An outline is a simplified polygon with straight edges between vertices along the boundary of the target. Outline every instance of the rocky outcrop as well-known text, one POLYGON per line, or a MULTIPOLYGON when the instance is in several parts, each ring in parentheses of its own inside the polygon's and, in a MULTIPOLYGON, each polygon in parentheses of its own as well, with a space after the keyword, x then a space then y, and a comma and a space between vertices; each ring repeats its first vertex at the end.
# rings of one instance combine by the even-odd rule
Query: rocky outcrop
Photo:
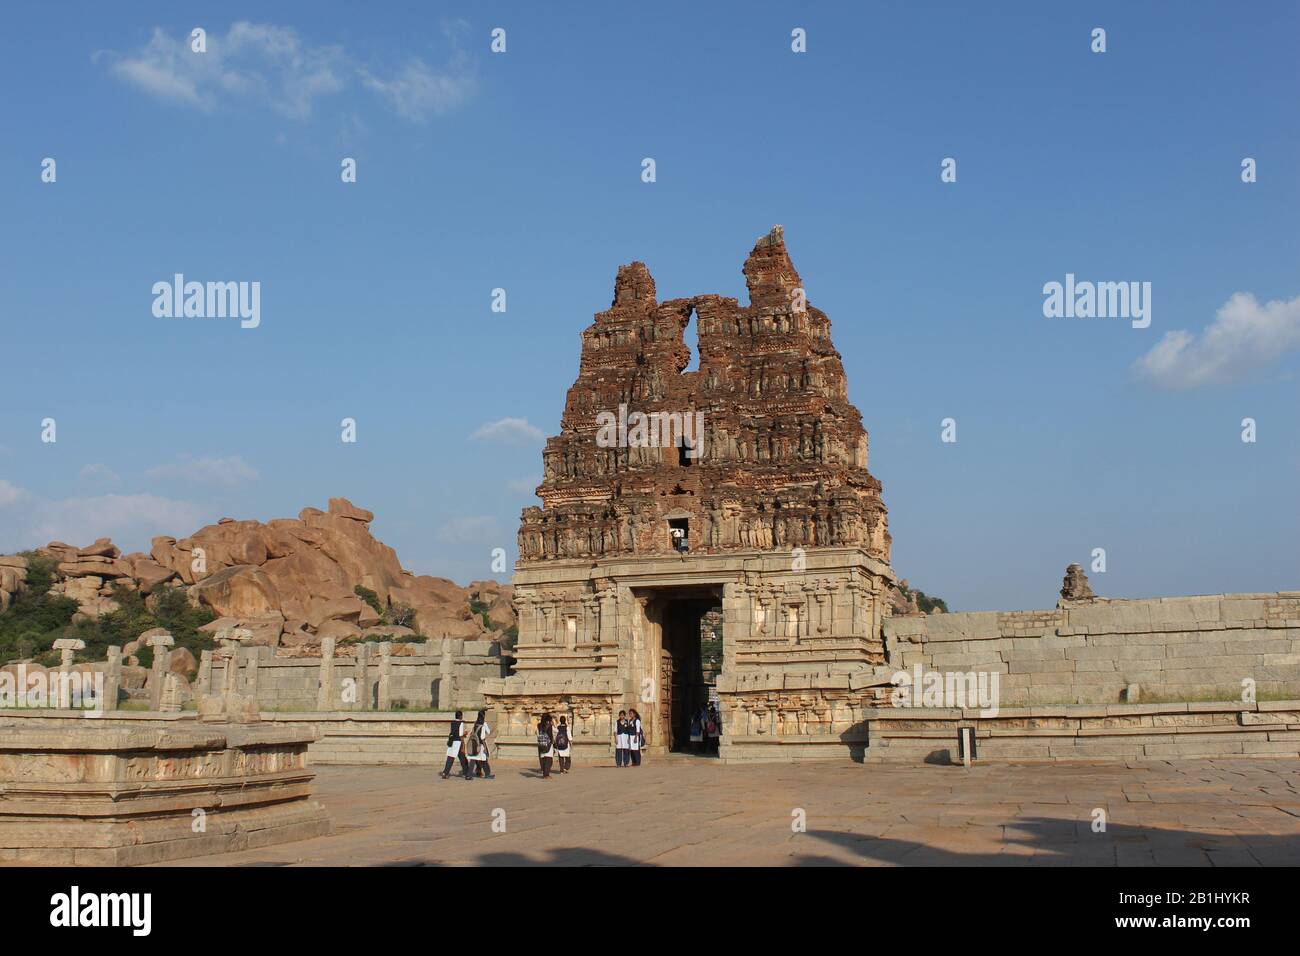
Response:
POLYGON ((13 595, 22 587, 26 577, 28 566, 28 562, 26 558, 19 555, 0 556, 0 612, 7 610, 12 602, 13 595))
MULTIPOLYGON (((141 591, 149 601, 163 589, 185 588, 192 603, 211 608, 219 617, 202 630, 247 644, 293 648, 295 654, 311 652, 325 635, 340 641, 414 632, 430 638, 485 639, 491 630, 470 606, 470 597, 487 606, 487 618, 495 628, 505 629, 515 623, 509 588, 493 582, 477 582, 465 589, 447 579, 413 574, 403 568, 394 550, 373 537, 368 527, 375 515, 343 498, 331 498, 326 511, 305 507, 296 519, 276 519, 266 522, 225 518, 184 538, 154 537, 149 554, 124 554, 106 537, 83 549, 56 540, 39 551, 56 561, 57 580, 50 590, 78 601, 78 614, 92 617, 117 609, 112 597, 117 587, 141 591), (379 610, 356 594, 358 585, 377 596, 379 610)), ((7 607, 26 577, 28 561, 20 556, 1 556, 0 561, 0 608, 7 607)))

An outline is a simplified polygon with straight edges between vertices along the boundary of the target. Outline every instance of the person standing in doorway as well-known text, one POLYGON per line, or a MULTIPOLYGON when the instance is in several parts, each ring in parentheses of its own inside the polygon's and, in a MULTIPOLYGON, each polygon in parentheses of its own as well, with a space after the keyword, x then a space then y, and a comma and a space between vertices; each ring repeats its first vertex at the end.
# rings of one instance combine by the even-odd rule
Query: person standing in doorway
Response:
POLYGON ((555 752, 559 762, 558 767, 558 772, 563 775, 569 771, 571 764, 571 746, 570 729, 567 724, 565 715, 561 715, 558 720, 558 725, 555 730, 555 752))
POLYGON ((703 708, 695 712, 689 728, 689 738, 692 750, 697 753, 702 753, 704 748, 704 739, 703 708))
POLYGON ((645 743, 642 724, 638 712, 633 708, 629 713, 628 728, 629 749, 628 753, 633 766, 639 767, 641 763, 641 751, 645 743))
POLYGON ((446 762, 441 776, 444 780, 449 778, 454 761, 458 758, 464 780, 473 780, 464 750, 465 740, 467 733, 463 719, 463 711, 457 710, 448 732, 446 762))
POLYGON ((550 714, 543 714, 538 726, 537 737, 537 742, 542 779, 548 780, 552 779, 550 773, 554 756, 554 738, 550 714))
POLYGON ((711 703, 706 724, 706 736, 710 753, 711 752, 717 755, 720 751, 721 719, 717 705, 711 703))
POLYGON ((488 779, 493 779, 489 759, 489 744, 488 739, 492 731, 485 719, 485 711, 480 710, 468 738, 468 760, 473 766, 474 775, 488 779))
POLYGON ((615 726, 616 748, 616 766, 621 768, 630 764, 629 755, 629 745, 627 712, 620 710, 615 726))

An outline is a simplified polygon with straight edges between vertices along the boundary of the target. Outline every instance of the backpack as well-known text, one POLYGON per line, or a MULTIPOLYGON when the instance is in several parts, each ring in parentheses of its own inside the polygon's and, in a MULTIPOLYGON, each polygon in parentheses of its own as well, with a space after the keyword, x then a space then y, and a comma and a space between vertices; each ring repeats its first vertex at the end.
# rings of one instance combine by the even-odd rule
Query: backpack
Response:
POLYGON ((539 730, 537 737, 537 741, 539 753, 545 753, 551 749, 551 739, 549 734, 544 730, 539 730))
POLYGON ((462 730, 463 722, 459 720, 453 720, 450 725, 447 741, 447 745, 450 746, 458 742, 460 738, 462 730))
POLYGON ((556 745, 559 750, 564 750, 569 748, 568 730, 567 725, 562 724, 558 728, 556 738, 556 745))
POLYGON ((477 756, 481 752, 482 746, 482 742, 480 736, 480 729, 477 724, 469 735, 467 747, 467 753, 471 756, 477 756))

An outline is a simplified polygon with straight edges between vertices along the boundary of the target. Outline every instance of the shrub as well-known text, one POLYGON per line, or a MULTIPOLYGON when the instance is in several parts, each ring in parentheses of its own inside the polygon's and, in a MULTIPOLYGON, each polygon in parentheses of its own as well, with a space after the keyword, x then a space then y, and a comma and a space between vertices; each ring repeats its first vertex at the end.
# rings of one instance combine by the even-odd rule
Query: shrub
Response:
POLYGON ((394 626, 414 627, 415 615, 414 609, 404 603, 389 607, 381 616, 381 623, 394 626))
POLYGON ((905 598, 913 594, 916 596, 918 608, 924 613, 929 613, 937 609, 944 613, 950 613, 944 599, 930 596, 918 589, 912 588, 904 584, 899 584, 898 588, 905 598))
POLYGON ((382 617, 384 615, 385 609, 381 603, 376 592, 361 585, 354 586, 354 593, 374 609, 374 611, 382 617))
POLYGON ((55 569, 56 561, 51 557, 27 551, 24 555, 29 561, 24 587, 15 594, 9 608, 0 615, 0 662, 40 655, 48 651, 69 625, 77 609, 76 601, 61 595, 52 595, 47 592, 56 579, 55 569))
POLYGON ((518 629, 517 625, 512 625, 502 631, 499 640, 501 648, 512 653, 517 643, 518 635, 518 629))

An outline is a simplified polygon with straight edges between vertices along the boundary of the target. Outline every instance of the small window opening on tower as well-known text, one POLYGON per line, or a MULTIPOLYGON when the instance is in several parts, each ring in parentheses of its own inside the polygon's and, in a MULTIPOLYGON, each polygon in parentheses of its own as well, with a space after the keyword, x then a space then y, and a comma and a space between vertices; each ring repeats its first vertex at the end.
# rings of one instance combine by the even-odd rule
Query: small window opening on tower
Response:
POLYGON ((674 550, 684 553, 689 550, 689 519, 669 519, 668 523, 669 527, 670 543, 674 550))

